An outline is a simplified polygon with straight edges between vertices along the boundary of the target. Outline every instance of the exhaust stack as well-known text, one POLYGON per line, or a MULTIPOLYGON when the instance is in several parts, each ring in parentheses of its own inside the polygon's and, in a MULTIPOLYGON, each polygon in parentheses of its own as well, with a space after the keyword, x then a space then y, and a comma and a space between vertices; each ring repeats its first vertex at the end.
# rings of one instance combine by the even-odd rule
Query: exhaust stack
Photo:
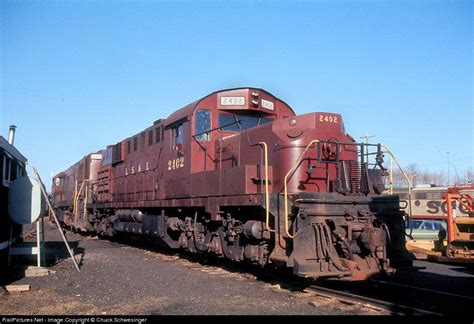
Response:
POLYGON ((13 146, 14 144, 15 131, 17 127, 15 125, 11 125, 9 128, 9 130, 8 143, 13 146))

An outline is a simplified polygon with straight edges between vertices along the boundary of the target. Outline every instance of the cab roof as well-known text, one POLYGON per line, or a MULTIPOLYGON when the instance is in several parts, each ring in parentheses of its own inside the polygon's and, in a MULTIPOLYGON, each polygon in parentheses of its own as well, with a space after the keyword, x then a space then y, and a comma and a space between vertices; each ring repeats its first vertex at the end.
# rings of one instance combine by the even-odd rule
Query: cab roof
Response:
POLYGON ((222 92, 225 92, 237 90, 255 90, 266 93, 268 95, 280 101, 288 107, 294 113, 293 109, 285 102, 272 94, 265 90, 260 88, 248 87, 240 87, 237 88, 222 89, 209 94, 204 97, 189 104, 180 109, 168 116, 168 117, 165 121, 165 127, 175 123, 186 118, 193 115, 194 111, 200 102, 207 98, 222 92))

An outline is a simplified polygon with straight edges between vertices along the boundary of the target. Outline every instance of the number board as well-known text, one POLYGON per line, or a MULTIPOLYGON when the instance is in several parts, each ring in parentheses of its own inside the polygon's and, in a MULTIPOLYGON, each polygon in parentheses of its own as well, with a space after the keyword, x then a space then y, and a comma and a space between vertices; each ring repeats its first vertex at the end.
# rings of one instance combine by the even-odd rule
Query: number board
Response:
POLYGON ((221 105, 232 106, 241 106, 245 105, 245 97, 241 96, 237 97, 221 97, 220 99, 220 103, 221 105))
POLYGON ((270 101, 263 99, 262 98, 261 103, 262 108, 269 109, 267 110, 272 110, 273 112, 274 108, 274 103, 270 101))

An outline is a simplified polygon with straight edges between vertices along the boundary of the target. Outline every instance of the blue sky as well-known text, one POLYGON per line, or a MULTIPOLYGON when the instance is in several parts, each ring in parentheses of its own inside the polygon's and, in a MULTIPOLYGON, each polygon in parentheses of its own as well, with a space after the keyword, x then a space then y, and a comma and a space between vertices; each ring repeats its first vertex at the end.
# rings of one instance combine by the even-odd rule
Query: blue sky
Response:
POLYGON ((133 1, 0 1, 0 134, 7 138, 9 124, 18 125, 16 145, 47 180, 52 172, 59 172, 90 152, 101 149, 143 129, 159 118, 165 117, 175 110, 209 93, 222 88, 249 86, 264 88, 291 105, 298 114, 317 111, 342 113, 348 133, 358 140, 367 133, 377 135, 372 141, 388 144, 404 166, 415 163, 422 169, 447 172, 447 156, 449 152, 452 175, 474 168, 473 99, 473 5, 471 1, 330 1, 326 2, 264 1, 189 2, 133 1))

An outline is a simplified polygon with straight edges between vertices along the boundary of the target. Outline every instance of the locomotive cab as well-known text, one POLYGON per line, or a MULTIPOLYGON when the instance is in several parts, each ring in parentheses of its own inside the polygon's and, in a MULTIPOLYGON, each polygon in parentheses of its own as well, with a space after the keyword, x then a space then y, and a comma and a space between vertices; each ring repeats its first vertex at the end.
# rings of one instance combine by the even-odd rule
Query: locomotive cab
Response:
POLYGON ((197 103, 191 119, 191 130, 192 160, 191 173, 195 173, 226 168, 236 167, 244 165, 242 148, 248 144, 248 140, 243 133, 261 126, 271 124, 279 119, 295 115, 291 108, 284 103, 263 90, 245 88, 247 89, 235 89, 218 92, 201 100, 197 103))

